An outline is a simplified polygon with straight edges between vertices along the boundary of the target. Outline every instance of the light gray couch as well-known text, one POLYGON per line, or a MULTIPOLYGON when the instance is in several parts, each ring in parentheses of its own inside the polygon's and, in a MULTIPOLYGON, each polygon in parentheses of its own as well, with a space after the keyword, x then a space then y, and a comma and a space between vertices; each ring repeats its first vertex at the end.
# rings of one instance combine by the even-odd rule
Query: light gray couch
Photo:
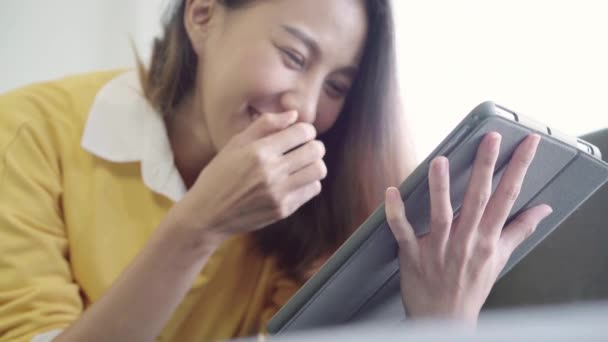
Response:
MULTIPOLYGON (((544 241, 518 264, 513 270, 499 281, 487 300, 485 308, 499 308, 546 304, 567 303, 571 302, 608 299, 608 184, 606 184, 591 197, 544 241)), ((585 140, 599 147, 603 154, 603 159, 608 161, 608 128, 582 137, 585 140)))

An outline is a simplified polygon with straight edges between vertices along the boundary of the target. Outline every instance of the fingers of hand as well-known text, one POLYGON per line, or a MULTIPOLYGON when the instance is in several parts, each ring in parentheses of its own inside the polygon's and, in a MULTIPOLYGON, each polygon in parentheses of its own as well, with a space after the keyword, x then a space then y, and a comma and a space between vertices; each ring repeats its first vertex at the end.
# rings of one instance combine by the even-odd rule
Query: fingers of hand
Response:
POLYGON ((405 207, 398 189, 392 187, 387 190, 385 196, 385 211, 388 224, 401 250, 410 251, 416 247, 416 237, 413 228, 407 220, 405 213, 405 207))
POLYGON ((327 174, 327 168, 322 159, 319 159, 291 175, 286 175, 276 176, 270 180, 273 184, 267 184, 268 194, 275 211, 275 219, 283 219, 289 216, 304 204, 316 196, 322 191, 321 180, 325 178, 327 174))
POLYGON ((298 116, 296 111, 289 111, 282 113, 266 113, 262 115, 242 132, 237 137, 239 143, 246 144, 263 138, 271 134, 285 129, 294 124, 298 116))
POLYGON ((254 158, 250 174, 252 179, 258 179, 259 189, 264 189, 265 194, 263 195, 273 212, 274 219, 283 219, 290 215, 302 205, 321 192, 320 180, 326 177, 327 169, 322 159, 326 149, 320 141, 311 141, 317 135, 314 126, 306 123, 297 123, 289 126, 293 121, 291 117, 277 119, 277 114, 265 114, 252 125, 260 124, 244 133, 247 139, 260 135, 264 132, 268 134, 252 142, 247 145, 248 155, 254 158), (300 145, 304 145, 285 155, 284 153, 300 145))
POLYGON ((270 148, 274 153, 283 154, 316 138, 317 132, 313 125, 308 123, 300 122, 267 136, 262 139, 262 143, 270 148))
POLYGON ((501 139, 500 133, 492 132, 485 136, 478 150, 463 202, 460 216, 458 229, 463 235, 468 236, 472 231, 476 230, 483 214, 490 197, 492 188, 492 182, 495 166, 499 151, 501 139))
POLYGON ((296 210, 316 196, 319 195, 322 189, 321 181, 314 181, 292 192, 287 196, 286 201, 286 206, 283 207, 280 213, 280 218, 285 218, 293 214, 296 210))
POLYGON ((311 164, 322 160, 326 152, 324 144, 318 140, 313 140, 288 153, 281 159, 287 172, 290 174, 294 173, 311 164))
POLYGON ((444 243, 449 235, 450 230, 453 218, 453 211, 450 196, 449 173, 449 163, 447 158, 443 157, 439 157, 434 159, 430 166, 428 174, 431 205, 431 216, 430 220, 431 228, 431 234, 444 243))
POLYGON ((294 191, 311 183, 324 179, 327 175, 327 168, 325 164, 322 159, 317 159, 317 160, 298 171, 292 174, 288 178, 287 185, 287 191, 294 191))
POLYGON ((313 141, 292 152, 286 156, 291 161, 284 161, 285 170, 297 170, 286 177, 286 182, 280 185, 280 192, 285 193, 286 203, 286 207, 281 208, 281 218, 285 218, 293 213, 301 206, 316 196, 321 192, 322 188, 320 181, 327 176, 327 168, 324 162, 321 158, 325 152, 323 145, 313 141))
POLYGON ((489 202, 481 224, 482 229, 487 229, 489 233, 498 236, 513 207, 513 206, 519 195, 525 176, 534 157, 541 137, 537 135, 529 135, 518 147, 514 153, 507 167, 495 192, 489 202))
POLYGON ((505 255, 507 259, 517 247, 531 235, 532 235, 540 222, 552 213, 552 208, 547 205, 541 205, 529 209, 518 215, 508 226, 503 229, 499 242, 505 255))
POLYGON ((327 171, 325 166, 321 160, 320 164, 312 164, 289 177, 286 182, 274 185, 268 185, 265 196, 269 201, 270 207, 273 208, 273 218, 277 220, 286 218, 295 212, 301 206, 316 196, 320 194, 322 187, 320 179, 324 177, 327 171))

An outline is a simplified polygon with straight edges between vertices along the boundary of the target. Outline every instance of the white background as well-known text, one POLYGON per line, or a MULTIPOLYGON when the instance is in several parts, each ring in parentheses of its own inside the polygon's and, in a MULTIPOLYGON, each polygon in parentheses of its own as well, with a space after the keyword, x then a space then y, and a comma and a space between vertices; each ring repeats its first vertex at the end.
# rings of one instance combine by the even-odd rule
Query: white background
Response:
MULTIPOLYGON (((576 135, 608 127, 608 10, 608 2, 600 0, 462 0, 456 1, 422 0, 394 0, 396 11, 398 50, 401 82, 406 110, 413 125, 419 158, 428 153, 457 122, 477 104, 485 100, 493 100, 535 118, 569 134, 576 135)), ((159 18, 166 0, 0 0, 0 92, 35 81, 54 78, 71 73, 133 65, 134 58, 129 43, 129 36, 134 40, 141 55, 147 58, 151 39, 159 30, 159 18)))

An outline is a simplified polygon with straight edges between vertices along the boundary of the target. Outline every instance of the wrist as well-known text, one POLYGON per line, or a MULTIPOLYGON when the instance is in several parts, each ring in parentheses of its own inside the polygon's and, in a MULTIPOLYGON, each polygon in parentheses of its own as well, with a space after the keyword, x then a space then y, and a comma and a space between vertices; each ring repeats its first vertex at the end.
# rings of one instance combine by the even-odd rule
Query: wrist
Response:
POLYGON ((405 309, 407 318, 413 320, 442 320, 461 323, 473 327, 476 327, 479 315, 479 310, 470 310, 445 307, 427 306, 422 308, 418 308, 415 310, 410 310, 406 307, 405 309))
POLYGON ((179 249, 185 252, 193 254, 199 257, 204 257, 213 254, 228 237, 224 234, 220 234, 221 230, 208 226, 204 220, 197 222, 193 222, 185 216, 180 214, 178 210, 171 210, 161 224, 158 230, 161 240, 171 240, 178 244, 179 249))

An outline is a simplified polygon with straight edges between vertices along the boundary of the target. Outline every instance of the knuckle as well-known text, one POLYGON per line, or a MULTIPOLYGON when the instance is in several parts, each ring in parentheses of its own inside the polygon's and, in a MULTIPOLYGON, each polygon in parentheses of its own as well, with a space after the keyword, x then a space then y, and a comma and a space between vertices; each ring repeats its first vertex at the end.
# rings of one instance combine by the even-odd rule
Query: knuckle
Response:
POLYGON ((265 164, 265 158, 262 153, 258 151, 253 151, 255 152, 251 153, 250 158, 254 168, 257 169, 262 169, 264 164, 265 164))
POLYGON ((519 196, 521 189, 521 187, 516 185, 510 185, 512 186, 508 186, 504 191, 504 194, 508 201, 513 202, 515 202, 519 196))
POLYGON ((524 231, 525 237, 526 239, 533 235, 536 230, 536 225, 532 224, 527 224, 529 225, 525 226, 524 231))
POLYGON ((483 210, 486 206, 489 200, 490 194, 486 191, 480 191, 475 194, 474 198, 474 202, 475 208, 483 210))
POLYGON ((294 128, 302 141, 308 141, 312 139, 316 136, 316 131, 313 125, 312 125, 308 123, 301 122, 294 125, 294 128))
POLYGON ((273 215, 278 219, 282 219, 288 217, 291 213, 291 207, 289 201, 283 196, 276 192, 271 194, 270 198, 272 206, 271 207, 273 211, 273 215))
POLYGON ((396 227, 399 223, 398 217, 396 216, 394 212, 389 210, 386 214, 386 219, 388 224, 392 227, 396 227))
POLYGON ((443 194, 448 192, 449 191, 449 187, 447 183, 445 182, 434 182, 434 184, 432 186, 432 190, 433 192, 443 194))
POLYGON ((267 156, 263 153, 259 151, 255 151, 251 156, 251 171, 253 175, 257 175, 257 178, 260 184, 264 185, 265 187, 269 187, 273 182, 274 177, 268 166, 268 160, 267 156))
POLYGON ((320 194, 322 190, 322 185, 320 181, 315 181, 313 184, 312 189, 313 187, 313 194, 316 195, 320 194))
POLYGON ((391 227, 395 228, 399 227, 399 220, 398 220, 396 215, 392 213, 388 213, 387 215, 386 213, 386 221, 391 227))
POLYGON ((492 241, 487 238, 482 238, 479 242, 477 248, 477 254, 483 259, 489 258, 490 257, 494 254, 496 249, 494 243, 492 243, 492 241))
POLYGON ((396 228, 400 227, 401 223, 401 217, 394 211, 396 210, 387 210, 386 216, 387 222, 391 227, 396 228))
POLYGON ((486 153, 485 153, 481 155, 479 159, 481 166, 485 167, 486 168, 493 168, 494 166, 495 160, 494 156, 486 153))
POLYGON ((283 219, 288 217, 291 213, 290 207, 288 203, 284 202, 278 203, 274 208, 274 216, 278 219, 283 219))
POLYGON ((250 153, 255 164, 255 165, 259 166, 260 165, 264 165, 267 160, 266 146, 261 142, 260 141, 256 141, 250 145, 250 153))
POLYGON ((323 179, 325 179, 327 177, 328 173, 328 169, 325 163, 326 162, 322 162, 323 169, 322 178, 323 179))
MULTIPOLYGON (((266 171, 262 171, 260 174, 261 184, 268 189, 272 188, 271 187, 274 183, 274 177, 271 173, 266 171)), ((271 196, 273 198, 278 195, 275 194, 271 196)))
POLYGON ((387 221, 395 239, 400 249, 407 251, 408 249, 408 245, 410 244, 411 240, 410 236, 405 231, 406 228, 397 221, 387 221))
POLYGON ((259 142, 254 142, 251 146, 251 152, 253 163, 256 168, 265 170, 270 168, 273 163, 276 162, 276 158, 268 147, 267 144, 261 141, 257 141, 259 142))
POLYGON ((531 226, 531 224, 527 218, 526 215, 521 214, 517 216, 516 216, 514 220, 515 225, 523 227, 524 226, 531 226))
POLYGON ((522 153, 515 158, 516 163, 521 167, 524 168, 528 168, 532 162, 534 157, 534 154, 530 153, 522 153))
POLYGON ((260 169, 256 172, 257 176, 258 184, 262 187, 267 190, 269 195, 272 195, 272 192, 273 176, 263 168, 261 169, 260 169))
POLYGON ((326 153, 326 149, 324 144, 320 141, 319 140, 315 140, 312 142, 312 146, 315 152, 315 155, 319 157, 319 158, 323 157, 326 153))
POLYGON ((533 235, 536 230, 537 226, 536 222, 532 222, 527 218, 520 215, 515 220, 516 225, 519 226, 525 239, 526 239, 532 235, 533 235))
POLYGON ((315 169, 316 175, 318 179, 323 179, 326 177, 327 173, 327 168, 325 164, 322 160, 320 160, 315 163, 315 169))
POLYGON ((273 208, 280 208, 282 204, 283 200, 283 196, 278 192, 277 191, 273 191, 271 188, 267 188, 266 193, 268 199, 270 203, 273 208))
POLYGON ((407 250, 410 241, 406 235, 404 234, 398 233, 394 236, 396 241, 399 248, 403 250, 407 250))
POLYGON ((431 216, 431 226, 434 227, 447 227, 451 226, 452 222, 452 217, 449 216, 444 213, 439 213, 441 214, 435 214, 431 216))

